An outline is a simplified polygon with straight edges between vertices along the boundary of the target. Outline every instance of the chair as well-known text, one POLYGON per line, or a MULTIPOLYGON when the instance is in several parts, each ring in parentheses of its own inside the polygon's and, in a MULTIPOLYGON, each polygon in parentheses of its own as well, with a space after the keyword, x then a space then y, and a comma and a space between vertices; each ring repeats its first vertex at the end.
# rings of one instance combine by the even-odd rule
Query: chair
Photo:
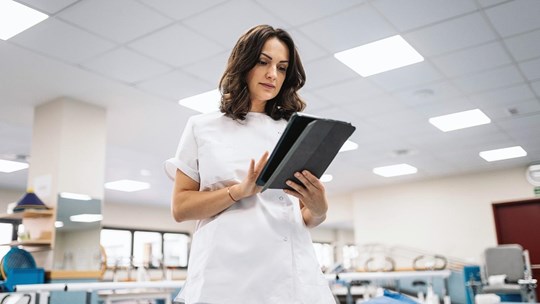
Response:
POLYGON ((502 245, 495 247, 487 248, 484 253, 485 263, 485 278, 481 289, 481 293, 494 293, 502 296, 521 295, 521 302, 536 302, 536 297, 535 290, 537 281, 532 278, 530 265, 528 257, 528 251, 523 249, 519 244, 511 244, 509 245, 502 245))

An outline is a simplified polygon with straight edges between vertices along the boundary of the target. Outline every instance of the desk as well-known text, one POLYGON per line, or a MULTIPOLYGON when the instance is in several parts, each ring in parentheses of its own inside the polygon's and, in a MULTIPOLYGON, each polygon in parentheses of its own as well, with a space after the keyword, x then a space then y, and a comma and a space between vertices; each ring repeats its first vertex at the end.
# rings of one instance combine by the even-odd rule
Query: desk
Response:
MULTIPOLYGON (((121 294, 118 290, 123 290, 124 293, 132 292, 130 299, 133 299, 134 290, 149 289, 155 291, 159 288, 159 294, 153 294, 154 296, 163 299, 166 292, 183 287, 185 281, 180 280, 178 281, 155 281, 133 282, 104 282, 82 283, 64 283, 42 284, 26 284, 14 286, 14 289, 19 292, 35 292, 39 295, 48 296, 49 291, 63 291, 67 292, 72 291, 86 291, 87 294, 86 303, 91 303, 91 295, 93 291, 101 291, 105 290, 112 291, 116 291, 117 294, 121 294)), ((113 296, 109 296, 110 300, 118 300, 118 298, 113 299, 113 296)), ((38 304, 41 297, 37 297, 36 304, 38 304)), ((150 295, 146 294, 147 298, 150 295)), ((170 300, 170 293, 169 295, 169 302, 170 300)))
POLYGON ((448 291, 447 280, 451 274, 451 270, 442 270, 438 271, 404 271, 382 272, 348 272, 337 274, 326 274, 325 276, 328 281, 333 284, 338 283, 344 284, 347 289, 346 300, 348 304, 353 304, 353 299, 351 291, 351 281, 360 281, 364 280, 371 281, 394 280, 396 287, 399 292, 399 284, 397 283, 399 279, 406 279, 421 278, 425 279, 442 278, 445 282, 445 293, 448 291))
POLYGON ((116 301, 131 300, 148 300, 161 299, 165 300, 165 304, 171 304, 172 300, 171 293, 174 290, 144 289, 134 289, 130 290, 102 290, 97 293, 99 299, 103 301, 104 304, 111 304, 116 301))

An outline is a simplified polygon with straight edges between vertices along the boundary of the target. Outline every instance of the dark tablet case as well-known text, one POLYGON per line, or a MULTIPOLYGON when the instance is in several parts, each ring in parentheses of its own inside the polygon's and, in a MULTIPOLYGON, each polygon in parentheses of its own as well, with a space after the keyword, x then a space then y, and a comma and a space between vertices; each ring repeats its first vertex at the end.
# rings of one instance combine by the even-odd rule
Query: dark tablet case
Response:
POLYGON ((257 180, 257 185, 263 186, 262 191, 269 189, 290 189, 285 182, 290 179, 301 185, 303 184, 293 177, 295 172, 307 170, 319 178, 321 177, 335 157, 344 143, 356 129, 349 123, 341 121, 322 118, 299 113, 295 113, 290 119, 282 135, 257 180))

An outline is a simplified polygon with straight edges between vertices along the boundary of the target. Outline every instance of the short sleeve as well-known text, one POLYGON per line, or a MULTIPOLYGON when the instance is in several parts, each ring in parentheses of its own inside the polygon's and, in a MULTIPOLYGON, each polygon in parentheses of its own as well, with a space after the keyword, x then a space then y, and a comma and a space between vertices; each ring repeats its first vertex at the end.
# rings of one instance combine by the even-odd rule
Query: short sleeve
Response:
POLYGON ((198 163, 198 146, 195 138, 193 121, 191 117, 186 124, 175 155, 176 156, 165 161, 164 165, 167 176, 174 181, 177 169, 181 171, 195 181, 200 183, 198 163))

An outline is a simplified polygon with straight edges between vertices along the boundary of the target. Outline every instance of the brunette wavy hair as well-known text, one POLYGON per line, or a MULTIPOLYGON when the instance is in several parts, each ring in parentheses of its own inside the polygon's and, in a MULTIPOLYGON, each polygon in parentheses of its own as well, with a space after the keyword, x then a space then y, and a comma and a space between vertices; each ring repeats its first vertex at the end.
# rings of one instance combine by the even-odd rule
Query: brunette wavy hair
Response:
POLYGON ((291 37, 285 30, 266 25, 259 25, 250 29, 240 37, 232 51, 227 64, 226 70, 220 80, 219 85, 222 97, 221 98, 220 111, 224 113, 235 120, 245 120, 246 114, 251 110, 251 103, 247 81, 247 76, 249 72, 256 64, 260 57, 264 43, 269 39, 275 37, 287 45, 289 52, 289 62, 284 82, 278 94, 266 103, 265 110, 266 114, 275 120, 284 119, 288 120, 293 113, 301 111, 305 108, 305 103, 300 97, 297 92, 305 83, 306 78, 304 69, 297 50, 291 37))

